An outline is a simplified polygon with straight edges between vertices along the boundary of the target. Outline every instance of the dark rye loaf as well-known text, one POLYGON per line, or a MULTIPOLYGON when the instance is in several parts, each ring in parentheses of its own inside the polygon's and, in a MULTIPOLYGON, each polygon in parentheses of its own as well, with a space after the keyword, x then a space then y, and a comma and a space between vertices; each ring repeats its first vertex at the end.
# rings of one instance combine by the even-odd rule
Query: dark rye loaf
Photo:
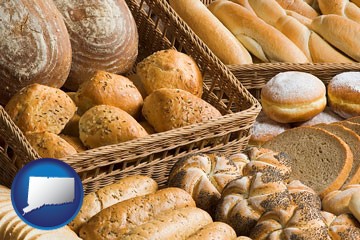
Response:
POLYGON ((339 189, 345 182, 352 168, 353 156, 349 146, 343 140, 327 131, 321 129, 310 127, 300 127, 288 130, 269 141, 262 147, 277 151, 287 153, 291 158, 290 164, 292 169, 291 179, 296 179, 301 181, 308 186, 312 188, 322 197, 331 191, 339 189))

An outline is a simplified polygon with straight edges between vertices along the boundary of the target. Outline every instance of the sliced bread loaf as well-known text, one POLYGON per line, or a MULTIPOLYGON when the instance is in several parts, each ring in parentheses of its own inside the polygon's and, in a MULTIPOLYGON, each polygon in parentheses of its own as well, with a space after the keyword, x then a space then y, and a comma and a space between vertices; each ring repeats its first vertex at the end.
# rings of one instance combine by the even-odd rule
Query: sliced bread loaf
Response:
POLYGON ((358 135, 360 136, 360 124, 358 123, 351 122, 347 121, 339 121, 341 122, 336 122, 331 124, 336 124, 341 125, 347 128, 348 128, 353 131, 358 135))
POLYGON ((360 116, 355 116, 357 117, 353 117, 346 120, 346 121, 360 124, 360 116))
POLYGON ((287 153, 291 158, 290 164, 292 169, 291 179, 301 181, 306 185, 312 188, 322 197, 331 191, 339 189, 344 183, 348 177, 352 167, 353 158, 352 153, 348 145, 338 137, 324 130, 311 127, 299 127, 288 130, 269 141, 263 147, 276 151, 287 153))
POLYGON ((334 134, 343 140, 349 146, 351 151, 352 151, 353 157, 353 161, 352 168, 350 172, 349 176, 345 183, 346 184, 356 184, 360 183, 360 137, 350 129, 340 125, 334 124, 320 124, 315 126, 313 127, 315 127, 323 129, 330 132, 334 134))

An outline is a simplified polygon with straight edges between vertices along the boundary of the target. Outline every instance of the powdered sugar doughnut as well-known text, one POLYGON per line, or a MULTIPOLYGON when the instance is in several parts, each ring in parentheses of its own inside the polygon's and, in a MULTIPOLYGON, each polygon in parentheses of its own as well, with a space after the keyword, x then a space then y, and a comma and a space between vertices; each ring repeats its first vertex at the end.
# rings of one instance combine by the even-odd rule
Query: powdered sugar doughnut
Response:
POLYGON ((307 73, 292 71, 280 73, 269 80, 262 90, 261 95, 261 102, 265 113, 272 119, 278 122, 284 123, 299 122, 309 120, 324 110, 326 103, 326 88, 323 82, 313 75, 307 73))
POLYGON ((344 120, 344 119, 335 113, 328 107, 326 107, 324 111, 320 113, 311 119, 305 122, 299 123, 298 126, 311 126, 319 124, 328 124, 341 121, 344 120))
POLYGON ((279 123, 271 119, 270 119, 262 110, 256 119, 256 120, 253 126, 252 131, 252 132, 249 143, 250 145, 259 146, 270 140, 274 137, 278 135, 288 129, 290 129, 290 125, 288 124, 283 123, 279 123))
POLYGON ((360 115, 360 72, 345 72, 335 76, 330 82, 328 86, 328 97, 330 106, 334 112, 338 113, 341 117, 347 118, 360 115))

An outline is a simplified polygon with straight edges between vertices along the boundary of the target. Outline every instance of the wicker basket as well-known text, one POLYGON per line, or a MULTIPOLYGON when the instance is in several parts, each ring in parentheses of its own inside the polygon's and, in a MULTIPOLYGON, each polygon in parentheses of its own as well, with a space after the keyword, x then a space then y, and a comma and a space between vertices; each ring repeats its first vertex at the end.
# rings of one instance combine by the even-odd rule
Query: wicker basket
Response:
MULTIPOLYGON (((62 159, 71 165, 79 174, 83 181, 85 193, 91 192, 111 183, 127 175, 144 174, 153 177, 161 186, 167 179, 167 175, 174 162, 180 158, 197 153, 213 151, 221 152, 225 154, 231 154, 239 151, 246 146, 249 138, 249 131, 261 107, 257 100, 238 82, 234 76, 191 31, 177 16, 165 1, 157 0, 126 0, 129 7, 136 21, 139 33, 139 55, 137 61, 141 60, 154 52, 162 49, 175 48, 192 56, 198 64, 203 74, 209 76, 204 87, 203 99, 215 106, 223 114, 221 118, 162 133, 151 135, 147 137, 119 144, 90 150, 62 159), (157 17, 155 22, 152 16, 155 14, 157 17), (160 22, 162 31, 158 26, 160 22), (146 13, 144 3, 146 3, 146 13)), ((18 169, 13 162, 20 157, 23 161, 27 162, 37 158, 37 154, 30 146, 24 137, 0 106, 0 137, 5 143, 5 147, 0 149, 0 183, 9 186, 18 169)))

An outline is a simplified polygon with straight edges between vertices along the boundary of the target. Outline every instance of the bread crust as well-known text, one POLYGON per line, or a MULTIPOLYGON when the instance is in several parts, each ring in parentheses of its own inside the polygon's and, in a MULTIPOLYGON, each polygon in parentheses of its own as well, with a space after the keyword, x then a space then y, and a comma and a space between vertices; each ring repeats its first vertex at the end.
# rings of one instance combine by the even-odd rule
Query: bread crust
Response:
POLYGON ((225 240, 234 239, 236 238, 236 234, 234 230, 228 225, 226 223, 218 222, 214 222, 205 226, 189 237, 187 240, 225 240))
POLYGON ((291 10, 296 12, 308 18, 312 19, 318 16, 319 14, 309 5, 304 1, 302 0, 276 0, 283 8, 287 10, 291 10))
POLYGON ((341 16, 346 17, 358 23, 360 23, 360 8, 353 3, 348 0, 318 0, 318 3, 321 11, 323 15, 331 14, 335 14, 341 16))

